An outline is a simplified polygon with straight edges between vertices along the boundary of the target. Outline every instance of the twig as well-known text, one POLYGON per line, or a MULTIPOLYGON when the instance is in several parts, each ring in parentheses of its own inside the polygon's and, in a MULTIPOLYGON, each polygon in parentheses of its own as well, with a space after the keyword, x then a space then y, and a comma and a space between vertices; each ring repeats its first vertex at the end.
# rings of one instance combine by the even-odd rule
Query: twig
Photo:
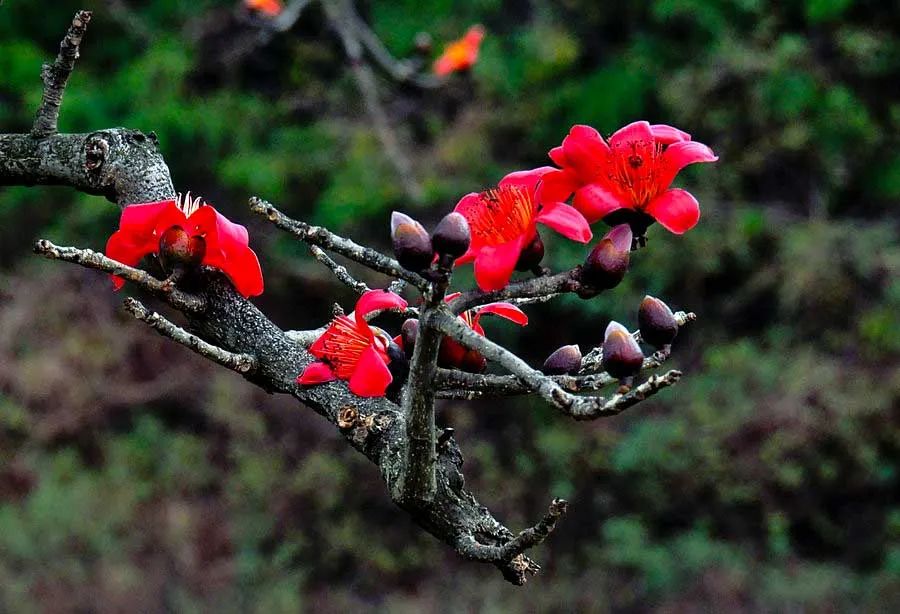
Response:
POLYGON ((653 384, 648 387, 643 384, 624 397, 628 397, 627 401, 622 400, 623 395, 617 395, 608 401, 600 396, 579 396, 566 392, 551 378, 532 368, 520 358, 508 350, 471 330, 455 316, 445 310, 439 310, 434 315, 435 325, 444 333, 468 348, 477 351, 487 359, 499 363, 517 377, 529 388, 563 413, 577 420, 591 420, 617 414, 624 409, 664 388, 677 382, 681 375, 679 371, 671 371, 660 378, 656 376, 651 377, 653 384), (637 393, 639 387, 641 392, 637 393))
POLYGON ((180 310, 193 313, 201 313, 205 308, 205 301, 200 297, 191 295, 173 287, 171 283, 159 280, 142 270, 120 263, 92 250, 72 247, 58 246, 47 240, 41 238, 33 246, 34 252, 47 258, 69 262, 115 275, 140 286, 164 300, 174 307, 180 310))
POLYGON ((254 196, 250 201, 250 207, 253 212, 263 216, 278 227, 293 234, 305 242, 342 255, 373 270, 408 282, 423 291, 427 291, 430 286, 429 282, 419 275, 404 269, 397 261, 382 254, 373 249, 362 246, 349 239, 341 237, 322 227, 311 225, 305 222, 293 219, 283 214, 270 203, 254 196))
POLYGON ((475 560, 493 563, 512 560, 526 551, 540 544, 552 533, 561 517, 567 512, 568 503, 565 499, 556 498, 551 502, 547 514, 535 525, 524 530, 507 542, 501 545, 491 545, 479 543, 471 534, 461 538, 459 546, 460 551, 463 556, 475 560))
POLYGON ((35 118, 31 133, 35 138, 43 138, 57 133, 59 112, 65 88, 76 61, 79 56, 79 49, 81 42, 92 16, 92 12, 83 10, 76 13, 68 30, 60 45, 60 49, 56 59, 52 64, 43 64, 41 75, 44 86, 42 99, 35 118))
MULTIPOLYGON (((602 368, 602 346, 597 346, 583 356, 579 375, 584 375, 599 372, 602 368)), ((695 313, 691 312, 678 311, 674 315, 676 322, 680 328, 689 323, 694 321, 698 318, 695 313)), ((658 359, 660 364, 668 355, 664 352, 657 352, 654 356, 658 359)), ((636 341, 641 342, 640 330, 636 330, 631 334, 636 341)))
POLYGON ((356 293, 361 294, 369 290, 369 287, 363 282, 357 280, 347 271, 346 267, 337 263, 320 248, 317 245, 308 245, 309 250, 316 259, 332 271, 336 278, 347 286, 356 293))
POLYGON ((123 301, 124 308, 137 319, 147 323, 161 335, 189 348, 198 354, 234 371, 243 374, 248 374, 256 368, 257 360, 249 354, 232 353, 205 341, 179 327, 156 312, 150 311, 139 301, 129 296, 123 301))
POLYGON ((403 150, 379 98, 377 83, 371 68, 363 59, 362 47, 357 35, 358 29, 354 20, 354 12, 350 0, 330 0, 322 4, 332 26, 337 33, 349 60, 351 70, 361 95, 367 113, 382 145, 384 153, 396 171, 407 197, 416 203, 422 203, 424 196, 422 188, 415 179, 410 159, 403 150))
POLYGON ((450 310, 455 314, 459 314, 474 307, 497 301, 520 301, 529 300, 537 302, 549 301, 548 297, 579 290, 581 285, 577 278, 581 267, 576 267, 571 270, 548 276, 538 277, 523 281, 512 283, 499 290, 487 292, 479 290, 472 290, 464 293, 449 303, 450 310))

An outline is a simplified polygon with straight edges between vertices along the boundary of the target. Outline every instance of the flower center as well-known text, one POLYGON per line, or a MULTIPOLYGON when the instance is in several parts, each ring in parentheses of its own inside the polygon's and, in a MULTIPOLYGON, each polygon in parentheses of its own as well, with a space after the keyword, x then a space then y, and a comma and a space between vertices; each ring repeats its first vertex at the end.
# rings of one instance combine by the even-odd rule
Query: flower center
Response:
POLYGON ((477 215, 468 221, 472 235, 478 238, 481 243, 491 245, 500 245, 520 237, 529 231, 533 225, 536 208, 532 193, 528 190, 519 186, 510 185, 487 190, 479 195, 481 207, 477 215))
POLYGON ((346 316, 337 316, 331 324, 332 330, 326 337, 324 341, 324 350, 325 358, 332 367, 338 378, 347 380, 351 377, 362 354, 372 343, 372 339, 362 332, 355 321, 346 316))
POLYGON ((631 201, 635 207, 640 209, 646 206, 660 191, 659 179, 661 168, 661 157, 665 146, 655 141, 638 140, 619 143, 612 147, 608 158, 607 177, 623 196, 631 201))

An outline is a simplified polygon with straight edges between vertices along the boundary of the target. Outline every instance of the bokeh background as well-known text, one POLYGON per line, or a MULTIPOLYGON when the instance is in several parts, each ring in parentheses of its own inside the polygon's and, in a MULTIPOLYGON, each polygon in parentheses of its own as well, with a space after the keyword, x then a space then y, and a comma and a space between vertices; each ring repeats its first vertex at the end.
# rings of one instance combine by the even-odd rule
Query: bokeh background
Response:
MULTIPOLYGON (((27 131, 40 97, 39 64, 52 57, 75 8, 96 10, 60 115, 62 131, 88 131, 120 125, 156 132, 178 189, 203 195, 233 219, 246 224, 263 263, 268 289, 256 302, 283 328, 309 328, 328 320, 334 300, 351 306, 353 298, 296 243, 248 213, 247 197, 261 194, 294 216, 322 223, 363 242, 386 248, 388 213, 399 208, 431 225, 465 193, 492 185, 506 172, 542 165, 573 123, 589 123, 606 135, 635 118, 674 124, 715 149, 721 161, 688 169, 678 180, 701 200, 702 222, 681 238, 654 227, 623 285, 588 302, 573 297, 529 308, 532 323, 524 330, 499 320, 485 323, 489 334, 536 363, 562 343, 597 344, 611 317, 634 326, 639 299, 648 292, 701 317, 678 337, 671 365, 687 372, 682 383, 617 418, 585 424, 568 421, 536 401, 446 403, 438 420, 457 429, 471 489, 515 530, 538 518, 553 495, 571 500, 571 511, 552 538, 533 553, 545 570, 523 589, 506 584, 494 568, 465 562, 393 508, 375 469, 311 411, 259 390, 124 316, 104 276, 30 256, 34 238, 100 249, 118 221, 114 205, 64 188, 0 188, 0 611, 395 611, 880 611, 900 606, 900 40, 900 6, 878 0, 669 0, 617 3, 570 0, 373 0, 356 3, 360 13, 396 57, 411 57, 417 32, 432 34, 437 52, 474 22, 488 31, 476 69, 438 90, 423 92, 376 74, 381 102, 412 173, 401 179, 374 129, 341 47, 315 2, 289 31, 268 37, 230 0, 5 1, 0 8, 0 132, 27 131)), ((578 263, 585 249, 547 235, 549 266, 559 269, 578 263)))

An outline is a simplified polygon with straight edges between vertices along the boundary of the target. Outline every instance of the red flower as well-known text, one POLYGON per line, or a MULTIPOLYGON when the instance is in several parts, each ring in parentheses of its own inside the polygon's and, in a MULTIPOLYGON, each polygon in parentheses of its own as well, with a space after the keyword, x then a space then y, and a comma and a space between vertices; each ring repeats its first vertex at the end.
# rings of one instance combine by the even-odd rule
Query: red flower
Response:
POLYGON ((284 8, 281 0, 244 0, 244 3, 247 8, 251 10, 255 10, 268 16, 269 17, 274 17, 280 14, 284 8))
MULTIPOLYGON (((484 357, 478 353, 463 346, 453 339, 446 337, 441 342, 438 361, 440 366, 447 367, 455 367, 463 370, 475 372, 483 371, 486 366, 484 357)), ((516 306, 507 302, 495 302, 483 306, 475 310, 469 310, 463 313, 459 317, 467 326, 480 335, 485 336, 485 332, 480 323, 480 318, 486 314, 493 314, 511 321, 521 326, 528 325, 528 316, 516 306)), ((460 295, 460 293, 452 293, 446 297, 446 301, 451 301, 460 295)))
POLYGON ((434 73, 439 76, 445 76, 451 73, 466 70, 472 67, 477 62, 480 45, 485 35, 485 29, 480 25, 472 25, 463 38, 454 41, 446 46, 443 52, 436 60, 433 67, 434 73))
POLYGON ((588 223, 578 211, 562 202, 544 202, 539 206, 535 194, 537 185, 545 174, 557 170, 550 167, 542 167, 537 169, 511 173, 502 179, 497 188, 480 193, 469 193, 461 199, 454 210, 465 216, 470 228, 471 240, 468 251, 456 261, 456 265, 474 261, 476 283, 481 289, 487 291, 500 289, 507 285, 524 248, 537 238, 536 223, 543 223, 568 238, 583 243, 590 241, 592 236, 588 223))
POLYGON ((336 316, 325 332, 313 344, 308 351, 319 360, 308 365, 297 379, 298 384, 309 385, 320 384, 338 379, 349 381, 349 390, 358 396, 369 397, 384 396, 386 390, 393 379, 387 365, 390 361, 387 352, 390 339, 384 332, 368 325, 364 316, 376 310, 394 308, 405 309, 408 303, 396 294, 383 290, 370 290, 360 297, 352 314, 336 316))
MULTIPOLYGON (((205 248, 201 263, 219 269, 231 280, 236 290, 245 297, 260 295, 263 291, 263 280, 260 265, 256 255, 249 247, 249 239, 246 227, 231 222, 209 205, 201 202, 199 198, 192 200, 189 193, 185 198, 148 203, 128 205, 123 209, 119 229, 108 239, 105 255, 117 261, 131 266, 136 265, 146 254, 159 254, 161 237, 170 229, 181 228, 192 237, 200 237, 205 248)), ((120 277, 112 276, 115 289, 120 289, 125 282, 120 277)))
POLYGON ((645 121, 637 121, 622 128, 609 137, 608 145, 595 129, 584 125, 573 126, 563 143, 549 152, 550 158, 562 168, 546 175, 541 188, 541 198, 553 201, 565 200, 574 192, 573 205, 592 223, 620 209, 631 209, 647 214, 673 233, 680 234, 695 226, 700 216, 699 206, 695 198, 685 190, 669 188, 681 168, 693 163, 717 161, 717 156, 706 145, 692 141, 690 135, 668 125, 652 125, 645 121))

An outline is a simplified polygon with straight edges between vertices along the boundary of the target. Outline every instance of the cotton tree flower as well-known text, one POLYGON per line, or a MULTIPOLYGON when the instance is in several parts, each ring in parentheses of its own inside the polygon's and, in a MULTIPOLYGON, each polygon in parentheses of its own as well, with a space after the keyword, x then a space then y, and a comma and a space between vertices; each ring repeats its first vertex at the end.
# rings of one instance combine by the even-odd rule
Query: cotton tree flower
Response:
POLYGON ((583 243, 590 242, 592 235, 588 223, 578 211, 562 202, 546 201, 539 205, 536 196, 536 188, 542 177, 555 170, 549 167, 511 173, 503 178, 497 187, 484 192, 466 194, 454 209, 466 218, 472 236, 468 251, 456 261, 457 265, 474 261, 475 277, 478 287, 485 291, 498 290, 507 285, 513 272, 517 267, 527 269, 531 263, 519 262, 523 252, 541 238, 537 232, 537 223, 548 226, 568 238, 583 243))
POLYGON ((388 367, 389 362, 388 349, 391 339, 380 329, 369 326, 365 317, 373 311, 387 309, 405 309, 408 303, 400 296, 384 290, 370 290, 360 297, 352 314, 336 316, 325 331, 312 345, 308 351, 319 360, 308 365, 297 379, 297 383, 304 385, 315 385, 338 379, 348 381, 350 391, 359 396, 368 397, 381 397, 394 379, 388 367))
MULTIPOLYGON (((191 198, 189 192, 183 199, 180 194, 173 200, 127 205, 122 212, 119 229, 108 239, 105 253, 110 258, 127 265, 136 265, 144 256, 165 251, 162 261, 181 260, 186 263, 196 258, 195 264, 202 264, 219 269, 229 278, 238 292, 245 297, 260 295, 263 291, 263 280, 260 265, 256 255, 249 246, 249 236, 246 228, 229 220, 199 198, 191 198)), ((112 276, 114 286, 118 291, 125 282, 120 277, 112 276)))
POLYGON ((470 69, 477 62, 480 45, 485 35, 485 31, 482 25, 473 25, 462 38, 448 44, 441 55, 437 58, 433 66, 434 73, 439 76, 445 76, 452 73, 470 69))
MULTIPOLYGON (((563 143, 549 152, 550 158, 562 168, 544 176, 540 198, 554 202, 564 200, 574 193, 573 205, 591 224, 623 209, 649 216, 643 226, 633 229, 640 237, 647 224, 655 220, 672 233, 681 234, 693 227, 699 219, 700 211, 696 199, 687 191, 670 187, 678 172, 689 164, 716 161, 717 157, 708 146, 692 140, 689 134, 667 125, 652 125, 645 121, 637 121, 618 130, 606 142, 592 126, 574 125, 563 143)), ((624 221, 616 218, 613 223, 624 221)))

